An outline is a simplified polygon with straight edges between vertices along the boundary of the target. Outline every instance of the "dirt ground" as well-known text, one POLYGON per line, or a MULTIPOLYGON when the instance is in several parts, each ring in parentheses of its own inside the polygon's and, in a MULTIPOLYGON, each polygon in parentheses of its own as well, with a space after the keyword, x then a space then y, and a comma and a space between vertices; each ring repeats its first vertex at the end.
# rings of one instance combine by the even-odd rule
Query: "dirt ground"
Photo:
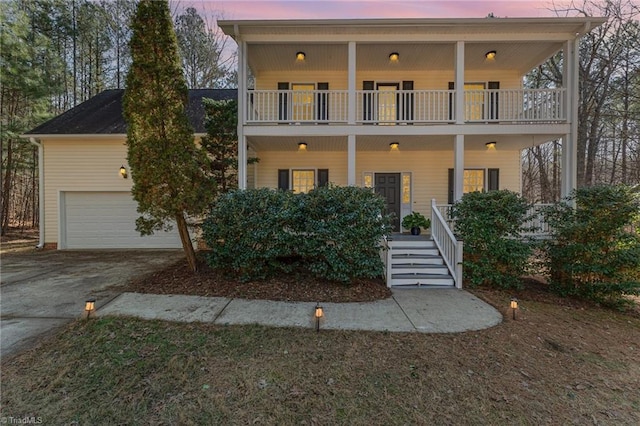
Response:
POLYGON ((200 262, 198 273, 192 273, 188 268, 187 263, 183 260, 152 274, 140 278, 133 281, 126 286, 125 291, 143 293, 197 295, 201 296, 272 300, 283 301, 309 301, 313 302, 320 300, 327 302, 364 302, 384 299, 391 296, 391 292, 386 286, 382 279, 361 279, 350 285, 322 280, 308 276, 291 274, 279 276, 265 281, 242 282, 235 278, 226 276, 209 268, 204 262, 200 262))

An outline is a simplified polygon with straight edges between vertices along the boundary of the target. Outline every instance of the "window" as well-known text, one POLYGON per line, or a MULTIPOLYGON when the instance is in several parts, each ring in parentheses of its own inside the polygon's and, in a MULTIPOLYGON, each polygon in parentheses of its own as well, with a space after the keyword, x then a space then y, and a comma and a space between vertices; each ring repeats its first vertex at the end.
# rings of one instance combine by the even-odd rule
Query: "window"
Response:
MULTIPOLYGON (((485 174, 485 169, 465 169, 463 175, 463 194, 476 191, 488 191, 499 190, 499 169, 493 168, 488 168, 485 174)), ((448 203, 451 204, 454 202, 454 169, 448 169, 448 203)))
POLYGON ((478 191, 484 191, 485 188, 484 183, 484 169, 465 169, 463 177, 463 193, 466 193, 478 191))
POLYGON ((394 83, 395 84, 378 84, 378 118, 379 124, 386 125, 394 125, 397 118, 397 95, 398 85, 394 83))
POLYGON ((315 84, 298 84, 294 83, 292 86, 293 95, 292 104, 292 119, 295 121, 309 121, 314 120, 314 96, 315 84))
POLYGON ((470 121, 483 119, 484 103, 484 93, 485 87, 484 83, 464 83, 465 97, 465 119, 470 121))
POLYGON ((296 193, 306 193, 316 187, 320 187, 329 185, 329 169, 310 169, 302 170, 278 169, 278 189, 287 191, 290 190, 296 193))
POLYGON ((315 187, 315 172, 312 170, 292 170, 292 189, 294 193, 307 193, 315 187))

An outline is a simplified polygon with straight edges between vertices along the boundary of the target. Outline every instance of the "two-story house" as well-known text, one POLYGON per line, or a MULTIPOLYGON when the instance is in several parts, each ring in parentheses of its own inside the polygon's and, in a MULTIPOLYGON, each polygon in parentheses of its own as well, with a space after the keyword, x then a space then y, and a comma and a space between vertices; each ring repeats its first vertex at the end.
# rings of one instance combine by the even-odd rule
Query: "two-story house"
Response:
MULTIPOLYGON (((461 247, 446 222, 447 205, 469 191, 503 189, 521 191, 521 149, 556 139, 562 139, 562 191, 565 195, 576 185, 576 141, 578 81, 578 44, 581 36, 606 20, 600 18, 485 18, 481 19, 414 19, 243 21, 219 21, 219 26, 238 43, 238 90, 191 90, 188 110, 198 138, 204 134, 201 97, 239 98, 239 187, 270 187, 302 192, 327 183, 372 187, 386 198, 388 211, 395 214, 395 231, 400 231, 400 218, 415 210, 432 218, 431 241, 393 236, 386 254, 388 285, 461 285, 461 247), (563 87, 525 89, 522 82, 526 73, 560 51, 562 55, 563 87), (261 159, 258 164, 246 164, 251 155, 261 159)), ((121 112, 122 91, 106 91, 26 134, 40 149, 40 246, 74 248, 180 247, 176 233, 165 233, 143 238, 135 231, 136 205, 130 194, 131 180, 127 177, 126 128, 121 112)))
MULTIPOLYGON (((445 205, 461 198, 465 192, 501 189, 521 191, 521 152, 524 148, 562 138, 562 194, 567 194, 576 184, 578 45, 581 36, 606 20, 599 18, 485 18, 481 19, 393 19, 341 20, 219 21, 220 28, 238 43, 239 145, 240 187, 271 187, 303 192, 328 182, 374 188, 385 197, 388 211, 395 214, 394 230, 400 231, 401 218, 415 210, 435 218, 432 206, 445 205), (528 89, 523 86, 524 75, 557 53, 562 52, 563 87, 528 89), (260 162, 247 166, 247 156, 259 156, 260 162)), ((419 271, 411 271, 402 284, 422 284, 419 271)), ((434 237, 442 231, 434 219, 434 237)), ((453 266, 460 260, 444 259, 453 266)))

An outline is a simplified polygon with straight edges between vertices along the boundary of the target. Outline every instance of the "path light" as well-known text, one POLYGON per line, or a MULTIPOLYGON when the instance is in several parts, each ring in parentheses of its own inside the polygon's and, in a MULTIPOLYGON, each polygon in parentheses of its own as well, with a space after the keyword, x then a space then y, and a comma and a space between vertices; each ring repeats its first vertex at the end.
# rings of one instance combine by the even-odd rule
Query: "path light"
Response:
POLYGON ((518 301, 515 297, 511 299, 510 303, 510 307, 512 311, 513 315, 513 320, 516 320, 516 312, 518 309, 518 301))
POLYGON ((128 176, 126 168, 122 165, 119 170, 119 172, 120 176, 124 179, 127 179, 128 176))
POLYGON ((314 316, 315 316, 316 324, 316 331, 318 331, 319 333, 320 327, 320 320, 324 315, 323 311, 323 307, 318 302, 315 307, 314 316))
POLYGON ((96 300, 95 298, 91 298, 86 300, 85 304, 85 308, 84 312, 86 320, 87 319, 89 319, 94 312, 95 314, 95 304, 96 300))

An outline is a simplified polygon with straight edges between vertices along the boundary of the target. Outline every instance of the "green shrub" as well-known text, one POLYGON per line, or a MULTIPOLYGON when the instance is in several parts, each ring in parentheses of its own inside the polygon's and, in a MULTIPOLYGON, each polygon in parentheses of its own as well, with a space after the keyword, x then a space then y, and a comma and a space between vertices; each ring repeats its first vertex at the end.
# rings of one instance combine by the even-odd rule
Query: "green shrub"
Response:
POLYGON ((520 278, 526 273, 533 246, 520 237, 527 215, 529 204, 517 193, 505 190, 467 193, 452 208, 452 216, 455 221, 455 231, 464 241, 464 259, 463 264, 465 281, 472 286, 487 284, 494 285, 504 288, 518 288, 521 284, 520 278))
POLYGON ((316 189, 306 194, 293 194, 289 192, 264 189, 231 192, 219 198, 203 226, 204 238, 211 250, 207 261, 212 267, 238 273, 245 280, 262 278, 301 269, 326 280, 347 282, 359 277, 377 277, 383 274, 383 264, 380 258, 380 239, 390 231, 390 218, 382 215, 384 202, 381 197, 364 188, 331 186, 316 189))
POLYGON ((550 276, 551 289, 562 295, 572 295, 610 304, 621 303, 623 294, 640 294, 640 239, 637 234, 629 233, 629 228, 640 219, 640 204, 639 189, 626 186, 595 186, 576 190, 564 200, 545 210, 545 216, 552 229, 552 237, 545 246, 546 260, 550 276))

